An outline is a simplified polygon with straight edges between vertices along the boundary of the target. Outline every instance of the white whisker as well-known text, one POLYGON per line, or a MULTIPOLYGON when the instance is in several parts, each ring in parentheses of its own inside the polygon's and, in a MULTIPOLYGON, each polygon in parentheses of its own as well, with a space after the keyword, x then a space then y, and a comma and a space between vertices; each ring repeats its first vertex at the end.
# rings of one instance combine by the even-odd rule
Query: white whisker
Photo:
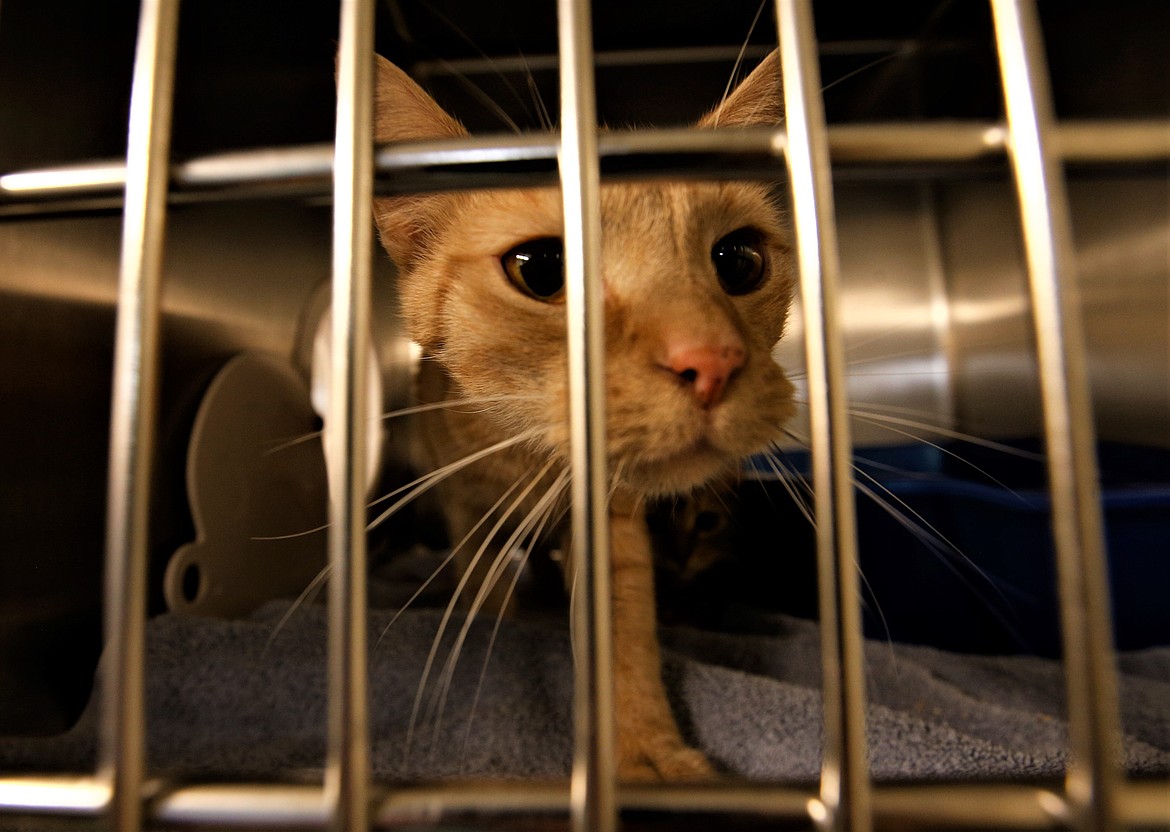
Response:
POLYGON ((323 430, 318 430, 291 439, 285 440, 265 451, 265 455, 273 455, 321 437, 323 436, 323 430))
POLYGON ((626 462, 624 459, 619 459, 610 475, 611 477, 611 483, 607 495, 607 503, 611 501, 620 485, 621 481, 621 475, 626 462))
POLYGON ((509 438, 470 454, 457 461, 441 467, 371 502, 367 507, 373 507, 409 489, 413 489, 367 525, 367 531, 373 529, 423 493, 464 468, 488 456, 529 440, 538 435, 539 431, 534 429, 509 438))
MULTIPOLYGON (((458 25, 431 3, 424 0, 422 4, 428 11, 443 23, 486 62, 490 65, 494 74, 501 80, 528 117, 532 118, 532 114, 523 98, 513 84, 499 68, 494 60, 458 25)), ((449 62, 431 52, 434 57, 475 96, 517 133, 522 132, 499 104, 449 62)))
POLYGON ((937 555, 940 563, 953 575, 979 597, 986 608, 993 611, 996 617, 1016 638, 1021 638, 1014 626, 1001 615, 978 588, 962 574, 948 556, 948 552, 956 556, 970 567, 975 574, 991 587, 1004 603, 1010 607, 1010 603, 1002 590, 988 574, 960 549, 892 492, 871 476, 859 471, 869 479, 914 518, 909 517, 872 489, 855 480, 855 486, 889 516, 916 538, 930 551, 937 555))
POLYGON ((487 548, 511 515, 519 507, 554 464, 556 460, 549 460, 527 486, 516 497, 501 515, 485 537, 460 579, 445 610, 424 666, 421 678, 412 709, 405 746, 405 753, 409 754, 424 694, 437 654, 442 639, 452 617, 459 598, 466 587, 487 548))
POLYGON ((522 50, 517 50, 524 67, 527 86, 537 112, 538 119, 542 129, 552 131, 554 127, 552 119, 546 106, 526 57, 522 50))
POLYGON ((532 552, 542 537, 556 506, 556 501, 563 495, 568 483, 569 471, 565 469, 549 489, 554 498, 541 512, 540 518, 529 536, 528 544, 507 588, 485 651, 485 655, 469 714, 463 744, 462 756, 466 759, 466 750, 489 664, 505 613, 518 585, 519 580, 532 552))
POLYGON ((770 450, 763 454, 765 460, 776 476, 781 485, 788 494, 800 512, 813 528, 816 528, 816 522, 809 504, 799 492, 791 480, 795 479, 800 482, 805 482, 804 477, 797 473, 787 462, 776 456, 774 452, 770 450))
POLYGON ((280 541, 298 538, 322 532, 328 529, 330 524, 326 523, 309 529, 281 535, 254 536, 250 539, 258 541, 280 541))
MULTIPOLYGON (((851 415, 860 420, 897 434, 905 436, 935 449, 953 458, 974 470, 1010 494, 1024 504, 1029 505, 1027 501, 1018 493, 983 468, 971 462, 956 452, 922 437, 884 423, 884 420, 891 419, 895 417, 885 417, 877 418, 863 416, 855 412, 851 415)), ((981 440, 975 437, 968 437, 952 432, 952 437, 957 439, 1008 453, 1015 450, 997 443, 981 440)), ((1031 457, 1035 456, 1024 452, 1018 452, 1020 456, 1031 457)), ((899 420, 904 422, 909 420, 899 420)))
POLYGON ((511 401, 535 399, 536 396, 508 395, 506 396, 486 396, 470 397, 440 401, 411 406, 388 412, 379 416, 382 421, 432 411, 460 407, 511 401))
POLYGON ((855 76, 896 58, 908 55, 914 51, 914 46, 906 46, 904 47, 867 63, 862 66, 855 69, 836 79, 823 87, 821 91, 823 93, 855 76))
MULTIPOLYGON (((561 496, 560 486, 568 477, 567 470, 562 472, 510 535, 500 550, 482 581, 471 606, 451 649, 432 696, 433 709, 428 707, 428 715, 435 713, 433 736, 437 739, 441 726, 442 717, 458 660, 476 616, 502 576, 519 542, 536 524, 539 517, 552 509, 555 500, 561 496)), ((534 482, 539 482, 548 471, 547 467, 534 482)), ((526 561, 527 555, 523 555, 522 563, 526 561)), ((522 567, 517 567, 516 576, 522 567)))
POLYGON ((262 655, 271 647, 277 636, 294 614, 306 603, 310 603, 320 589, 331 572, 332 564, 326 564, 298 596, 279 620, 266 640, 262 655))
MULTIPOLYGON (((367 531, 371 530, 386 520, 402 508, 444 480, 466 467, 488 456, 536 437, 539 433, 538 429, 533 429, 489 446, 405 484, 368 503, 366 508, 371 508, 404 492, 409 492, 367 525, 367 531)), ((277 541, 297 538, 325 531, 330 527, 327 523, 310 529, 281 535, 254 536, 252 540, 267 541, 277 541)))
MULTIPOLYGON (((1006 599, 989 575, 968 556, 919 513, 874 477, 855 465, 855 470, 883 492, 900 507, 902 512, 887 503, 871 490, 855 480, 857 487, 890 513, 896 519, 901 518, 906 528, 940 555, 944 555, 948 550, 964 562, 989 585, 993 587, 1006 603, 1006 599), (939 548, 936 543, 945 544, 945 549, 939 548), (911 517, 917 522, 920 526, 911 521, 911 517)), ((952 567, 952 571, 957 577, 961 576, 952 567)))
MULTIPOLYGON (((982 438, 974 435, 927 423, 854 408, 849 411, 856 417, 884 424, 895 424, 926 431, 966 442, 1009 455, 1038 462, 1044 462, 1046 458, 1043 454, 1027 451, 998 442, 982 438)), ((903 434, 913 439, 924 441, 911 434, 903 434)))
POLYGON ((939 416, 938 411, 925 408, 866 401, 852 399, 850 403, 854 406, 866 410, 900 415, 908 417, 918 417, 922 419, 935 418, 939 416))
MULTIPOLYGON (((948 556, 954 556, 964 562, 1006 602, 1007 598, 991 577, 957 546, 889 488, 855 463, 851 463, 854 471, 888 496, 889 500, 855 477, 853 481, 855 488, 911 534, 930 551, 936 554, 949 571, 977 594, 981 594, 958 570, 948 556)), ((794 440, 807 445, 807 438, 790 429, 785 429, 785 433, 794 440)), ((862 573, 862 576, 876 604, 876 595, 862 573)), ((1003 616, 996 615, 1008 629, 1013 629, 1003 616)), ((934 447, 931 443, 907 433, 909 437, 934 447)), ((886 627, 885 619, 878 604, 877 611, 886 627)), ((939 448, 942 452, 951 453, 944 448, 939 448)))
MULTIPOLYGON (((382 414, 370 421, 385 421, 431 411, 450 408, 499 402, 531 399, 536 397, 516 395, 508 396, 474 397, 447 400, 406 407, 382 414)), ((323 436, 324 430, 318 430, 290 439, 283 441, 266 451, 266 455, 275 454, 304 443, 323 436)))
POLYGON ((496 501, 454 547, 450 551, 435 570, 430 575, 395 613, 382 631, 375 644, 375 650, 379 646, 393 625, 410 606, 447 567, 472 537, 483 525, 491 515, 495 513, 506 499, 530 476, 535 466, 523 473, 496 501))
MULTIPOLYGON (((717 107, 716 112, 727 101, 739 72, 753 33, 767 4, 766 0, 762 0, 755 14, 735 60, 726 85, 717 107)), ((718 126, 717 118, 714 126, 718 126)))
MULTIPOLYGON (((845 362, 848 377, 865 377, 875 375, 933 375, 944 374, 949 371, 945 369, 926 371, 897 371, 886 374, 880 373, 863 373, 855 372, 855 368, 873 364, 879 364, 903 358, 913 358, 930 357, 935 355, 935 350, 927 346, 895 353, 885 353, 881 355, 852 359, 845 362)), ((795 369, 788 372, 790 379, 800 379, 807 377, 807 370, 795 369)))

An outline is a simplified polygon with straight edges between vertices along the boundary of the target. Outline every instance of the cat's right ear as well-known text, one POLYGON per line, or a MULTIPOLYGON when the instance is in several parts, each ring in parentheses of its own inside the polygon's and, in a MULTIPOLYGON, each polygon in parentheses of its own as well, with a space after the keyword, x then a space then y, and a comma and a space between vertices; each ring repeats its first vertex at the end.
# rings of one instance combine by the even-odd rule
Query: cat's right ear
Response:
MULTIPOLYGON (((376 82, 374 124, 375 140, 380 143, 398 141, 452 138, 466 136, 467 132, 459 122, 448 114, 408 75, 392 63, 379 55, 376 59, 376 82)), ((412 195, 397 197, 379 197, 374 200, 374 215, 383 245, 399 267, 405 267, 418 256, 425 243, 450 213, 450 195, 412 195)))

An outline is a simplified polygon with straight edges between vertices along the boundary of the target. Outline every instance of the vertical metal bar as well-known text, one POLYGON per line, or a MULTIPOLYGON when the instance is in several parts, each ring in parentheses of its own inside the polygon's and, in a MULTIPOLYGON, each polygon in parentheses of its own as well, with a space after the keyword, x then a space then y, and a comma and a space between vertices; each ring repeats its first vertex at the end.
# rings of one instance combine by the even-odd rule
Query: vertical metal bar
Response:
POLYGON ((365 493, 366 485, 367 361, 370 339, 373 137, 373 46, 374 8, 371 0, 342 0, 339 35, 338 94, 334 173, 334 198, 331 378, 327 433, 336 467, 331 471, 329 554, 330 569, 328 686, 329 692, 326 800, 334 830, 367 830, 370 822, 366 571, 367 567, 365 493))
POLYGON ((113 829, 127 832, 141 827, 142 789, 145 765, 144 663, 150 481, 157 409, 160 300, 165 232, 173 84, 179 10, 179 0, 144 0, 141 10, 133 76, 128 134, 125 203, 117 308, 111 418, 106 541, 105 620, 107 651, 102 679, 100 776, 111 789, 110 820, 113 829))
POLYGON ((852 446, 846 411, 845 363, 838 316, 839 263, 831 175, 817 49, 809 0, 776 0, 787 128, 787 153, 804 319, 818 554, 820 628, 823 666, 825 739, 820 804, 813 809, 822 828, 866 832, 871 828, 870 795, 866 754, 864 673, 851 460, 852 446))
POLYGON ((559 160, 563 200, 567 292, 568 356, 569 361, 574 585, 573 634, 575 649, 575 750, 571 789, 572 825, 577 832, 607 832, 616 828, 614 769, 614 702, 609 539, 606 478, 604 324, 601 291, 601 241, 600 192, 590 10, 588 0, 558 0, 561 108, 561 138, 559 160))
POLYGON ((1059 157, 1053 152, 1054 120, 1036 8, 1032 0, 991 0, 1009 128, 1008 146, 1016 181, 1027 259, 1039 364, 1061 608, 1067 686, 1071 756, 1066 778, 1067 795, 1079 828, 1104 830, 1116 827, 1116 794, 1120 775, 1114 749, 1120 737, 1107 575, 1097 481, 1096 455, 1067 197, 1059 157))

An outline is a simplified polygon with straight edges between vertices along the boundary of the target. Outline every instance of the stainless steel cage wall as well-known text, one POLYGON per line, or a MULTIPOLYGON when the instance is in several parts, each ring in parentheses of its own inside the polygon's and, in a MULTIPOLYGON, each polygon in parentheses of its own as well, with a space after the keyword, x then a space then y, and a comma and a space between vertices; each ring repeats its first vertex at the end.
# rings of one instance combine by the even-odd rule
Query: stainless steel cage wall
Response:
POLYGON ((247 828, 329 825, 338 829, 530 814, 570 817, 576 830, 614 829, 621 812, 674 813, 680 824, 714 813, 805 822, 840 831, 899 825, 1106 829, 1170 824, 1165 782, 1126 782, 1113 755, 1119 731, 1092 427, 1061 164, 1068 161, 1170 158, 1170 124, 1055 124, 1033 0, 991 0, 1008 123, 826 128, 809 0, 777 0, 787 121, 783 130, 614 132, 599 137, 595 126, 588 2, 559 0, 562 109, 560 138, 485 139, 372 147, 372 1, 343 0, 341 17, 336 146, 218 155, 169 166, 170 103, 178 23, 178 0, 143 0, 126 162, 0 175, 0 214, 12 216, 116 204, 125 202, 110 458, 106 623, 108 641, 100 770, 71 777, 0 776, 0 811, 47 816, 107 816, 119 831, 158 825, 247 828), (806 331, 820 571, 826 744, 820 791, 725 783, 702 788, 618 788, 614 781, 604 464, 603 360, 598 282, 600 177, 618 169, 626 176, 718 176, 787 178, 790 183, 806 331), (373 186, 401 192, 555 182, 558 167, 564 195, 569 296, 575 545, 588 552, 574 626, 579 648, 576 712, 576 760, 571 783, 385 787, 370 780, 367 724, 363 432, 357 429, 367 393, 359 362, 369 340, 370 199, 373 186), (838 269, 830 163, 970 160, 1007 154, 1014 172, 1025 239, 1040 365, 1064 638, 1072 758, 1063 789, 1022 785, 874 786, 866 771, 863 674, 843 361, 836 307, 838 269), (217 200, 262 192, 323 193, 332 176, 334 205, 333 350, 332 437, 344 465, 330 516, 329 754, 324 785, 158 783, 145 768, 143 704, 147 500, 158 380, 159 287, 167 200, 217 200))

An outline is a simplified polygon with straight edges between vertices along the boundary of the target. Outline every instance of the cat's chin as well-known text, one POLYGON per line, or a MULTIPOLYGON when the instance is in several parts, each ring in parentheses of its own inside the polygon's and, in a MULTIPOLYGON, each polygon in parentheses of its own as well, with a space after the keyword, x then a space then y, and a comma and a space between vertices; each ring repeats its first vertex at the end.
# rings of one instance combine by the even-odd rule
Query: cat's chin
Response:
POLYGON ((626 489, 647 498, 677 495, 688 493, 703 485, 726 475, 736 469, 737 461, 705 440, 701 440, 693 445, 656 460, 645 460, 618 466, 620 483, 626 489))

